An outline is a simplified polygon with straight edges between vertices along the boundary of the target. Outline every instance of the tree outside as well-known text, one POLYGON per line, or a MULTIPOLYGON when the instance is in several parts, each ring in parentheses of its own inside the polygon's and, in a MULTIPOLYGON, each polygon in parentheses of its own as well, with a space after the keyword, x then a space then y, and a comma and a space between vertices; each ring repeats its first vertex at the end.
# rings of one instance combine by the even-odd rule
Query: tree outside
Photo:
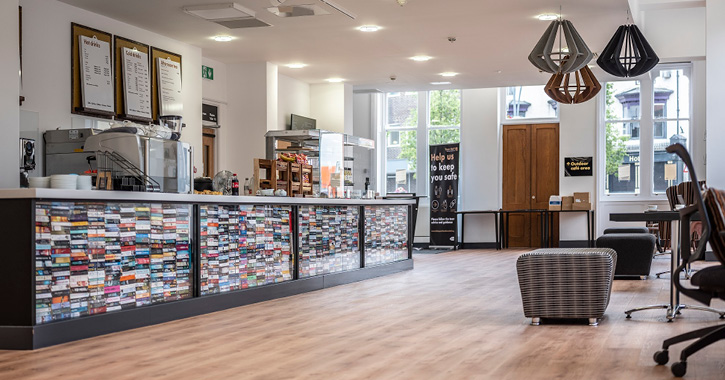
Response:
MULTIPOLYGON (((436 127, 450 126, 456 128, 444 129, 430 129, 428 135, 429 145, 433 145, 460 142, 460 109, 461 105, 460 94, 460 90, 440 90, 429 92, 430 125, 436 127)), ((399 158, 408 160, 408 171, 416 173, 417 169, 416 161, 417 157, 417 134, 413 131, 405 133, 401 133, 401 151, 399 158)), ((409 115, 405 123, 406 126, 416 126, 418 117, 417 109, 409 115)))
MULTIPOLYGON (((618 167, 622 164, 627 153, 626 151, 625 142, 629 140, 629 136, 624 136, 619 133, 618 123, 611 123, 607 122, 605 132, 606 174, 618 176, 618 167)), ((612 120, 617 118, 613 113, 610 106, 616 102, 614 94, 613 83, 606 83, 605 99, 606 105, 606 120, 612 120)))

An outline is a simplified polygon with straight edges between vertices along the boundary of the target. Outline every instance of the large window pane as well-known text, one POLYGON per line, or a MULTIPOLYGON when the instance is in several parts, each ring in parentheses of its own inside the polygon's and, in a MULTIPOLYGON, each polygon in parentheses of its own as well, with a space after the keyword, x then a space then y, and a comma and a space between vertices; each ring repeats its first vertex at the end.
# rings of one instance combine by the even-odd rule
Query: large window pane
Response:
POLYGON ((605 188, 606 194, 619 193, 639 193, 640 186, 639 177, 640 151, 640 141, 624 133, 625 131, 639 130, 639 122, 611 122, 606 124, 605 139, 605 150, 606 158, 605 173, 606 177, 605 188))
POLYGON ((655 78, 654 85, 654 118, 677 119, 686 119, 690 117, 690 80, 685 69, 674 69, 672 70, 663 70, 659 72, 659 76, 655 78))
POLYGON ((640 110, 640 86, 639 81, 622 81, 620 82, 608 82, 605 84, 606 90, 606 120, 626 120, 639 119, 641 115, 640 110))
POLYGON ((395 146, 388 145, 386 148, 386 193, 403 192, 416 192, 417 174, 416 176, 417 135, 415 130, 399 130, 397 131, 387 131, 387 138, 390 142, 394 135, 399 135, 399 145, 395 146))
POLYGON ((460 112, 461 103, 460 90, 441 90, 437 91, 429 91, 429 114, 430 126, 459 126, 461 111, 460 112))
POLYGON ((417 125, 418 109, 418 92, 400 92, 398 93, 387 93, 387 127, 413 127, 417 125))
POLYGON ((453 143, 460 143, 460 129, 456 128, 448 128, 444 129, 429 129, 429 145, 433 145, 453 143))
POLYGON ((690 180, 688 171, 678 156, 666 152, 666 147, 672 144, 679 143, 688 148, 690 132, 690 125, 689 120, 669 120, 667 121, 655 122, 654 151, 654 174, 653 179, 655 192, 662 193, 666 191, 667 187, 675 185, 690 180), (665 131, 664 137, 658 136, 658 123, 660 129, 665 131))
POLYGON ((519 86, 517 87, 508 87, 506 91, 506 98, 505 102, 506 110, 506 119, 512 120, 521 119, 554 118, 558 117, 558 103, 547 96, 544 91, 544 86, 519 86))

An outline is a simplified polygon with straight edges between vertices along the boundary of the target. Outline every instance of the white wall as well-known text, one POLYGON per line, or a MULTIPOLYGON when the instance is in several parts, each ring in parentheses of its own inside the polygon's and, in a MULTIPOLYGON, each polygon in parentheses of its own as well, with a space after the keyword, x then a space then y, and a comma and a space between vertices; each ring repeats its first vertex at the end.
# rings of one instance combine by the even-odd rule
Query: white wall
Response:
POLYGON ((310 111, 311 117, 317 120, 317 128, 320 129, 344 133, 352 131, 353 115, 352 85, 340 83, 332 83, 330 84, 312 84, 310 87, 310 111))
MULTIPOLYGON (((374 140, 376 137, 373 112, 374 94, 354 94, 353 99, 353 135, 374 140)), ((352 148, 354 160, 353 173, 353 180, 356 189, 364 189, 365 179, 366 177, 370 179, 370 190, 376 189, 376 178, 374 170, 375 151, 361 148, 352 148)))
POLYGON ((0 50, 4 52, 0 56, 0 82, 4 86, 0 94, 0 132, 3 136, 0 140, 0 188, 19 187, 19 108, 18 104, 19 94, 18 14, 18 0, 5 0, 0 3, 0 50))
POLYGON ((278 75, 278 107, 277 130, 282 130, 289 129, 290 125, 290 120, 291 114, 294 114, 306 117, 310 117, 310 85, 306 83, 284 75, 278 75))
POLYGON ((216 168, 217 172, 229 166, 229 151, 235 147, 227 136, 231 123, 228 112, 228 76, 226 64, 204 57, 201 64, 214 69, 214 80, 202 79, 202 101, 206 104, 214 105, 218 107, 218 123, 221 127, 216 132, 215 144, 216 168))
MULTIPOLYGON (((71 66, 71 23, 74 22, 174 52, 182 55, 183 116, 186 126, 181 139, 191 144, 195 152, 201 152, 201 113, 202 81, 200 73, 201 59, 201 49, 171 39, 122 22, 55 1, 39 0, 23 0, 19 2, 23 7, 23 94, 27 98, 21 109, 38 112, 39 116, 39 126, 41 130, 89 126, 87 118, 71 115, 71 66)), ((201 170, 201 154, 195 154, 195 166, 201 170)), ((4 32, 2 39, 10 35, 4 32)), ((9 21, 2 27, 10 26, 9 21)), ((10 17, 17 17, 15 13, 10 17)))
MULTIPOLYGON (((560 104, 560 158, 559 170, 560 176, 560 195, 571 195, 575 192, 589 192, 591 201, 596 199, 596 179, 597 173, 595 164, 593 170, 593 176, 571 177, 565 177, 565 157, 592 157, 596 161, 597 103, 601 94, 595 98, 585 103, 574 105, 560 104)), ((586 215, 582 213, 561 213, 560 218, 560 241, 572 240, 582 241, 587 239, 586 215)))
POLYGON ((706 118, 707 128, 707 181, 709 187, 725 188, 725 169, 723 163, 725 163, 725 128, 720 110, 725 102, 725 94, 722 90, 722 85, 725 81, 725 48, 725 21, 725 1, 707 1, 707 57, 706 68, 708 85, 706 90, 707 102, 706 118))
MULTIPOLYGON (((488 88, 486 89, 468 89, 462 91, 461 124, 460 175, 459 192, 461 196, 461 204, 458 210, 496 210, 500 208, 500 157, 499 88, 488 88)), ((467 215, 466 221, 464 241, 468 243, 481 242, 495 242, 495 236, 494 221, 492 215, 467 215)), ((429 209, 426 203, 425 222, 419 220, 424 226, 425 232, 429 230, 428 215, 429 209)))
MULTIPOLYGON (((242 178, 252 177, 253 158, 265 158, 265 135, 268 129, 269 112, 268 107, 268 67, 266 62, 255 62, 253 63, 233 64, 227 65, 228 81, 228 107, 229 123, 223 127, 225 136, 224 140, 228 147, 225 166, 220 166, 220 169, 225 169, 236 173, 242 178)), ((276 113, 274 118, 276 124, 276 113)))
POLYGON ((706 53, 705 38, 706 34, 705 17, 705 7, 655 10, 649 10, 641 13, 643 22, 640 27, 646 38, 661 60, 669 60, 686 57, 704 57, 706 53))

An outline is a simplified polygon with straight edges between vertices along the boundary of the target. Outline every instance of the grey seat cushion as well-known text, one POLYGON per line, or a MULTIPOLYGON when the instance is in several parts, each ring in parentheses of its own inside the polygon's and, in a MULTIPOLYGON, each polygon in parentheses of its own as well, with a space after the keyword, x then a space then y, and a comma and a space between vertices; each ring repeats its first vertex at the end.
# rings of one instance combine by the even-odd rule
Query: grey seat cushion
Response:
POLYGON ((621 227, 619 228, 608 228, 603 231, 605 235, 609 234, 632 233, 649 233, 649 229, 646 227, 621 227))
POLYGON ((596 242, 597 248, 610 248, 617 252, 617 263, 615 271, 615 276, 621 277, 628 276, 648 276, 650 271, 655 247, 656 238, 652 234, 632 233, 627 234, 610 234, 599 237, 596 242))
POLYGON ((719 298, 725 298, 725 266, 719 265, 705 268, 698 271, 692 276, 691 281, 692 284, 699 287, 704 290, 719 293, 719 298))

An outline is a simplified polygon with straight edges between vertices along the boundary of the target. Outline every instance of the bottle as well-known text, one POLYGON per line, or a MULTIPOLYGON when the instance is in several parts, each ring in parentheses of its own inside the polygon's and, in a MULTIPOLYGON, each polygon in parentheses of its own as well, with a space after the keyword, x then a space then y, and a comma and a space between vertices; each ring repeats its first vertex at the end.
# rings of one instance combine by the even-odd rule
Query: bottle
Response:
POLYGON ((245 178, 244 186, 243 191, 244 189, 244 195, 250 195, 251 193, 251 182, 249 178, 245 178))
POLYGON ((232 183, 232 188, 231 195, 235 195, 238 196, 239 194, 239 181, 237 177, 237 174, 233 174, 232 183))

